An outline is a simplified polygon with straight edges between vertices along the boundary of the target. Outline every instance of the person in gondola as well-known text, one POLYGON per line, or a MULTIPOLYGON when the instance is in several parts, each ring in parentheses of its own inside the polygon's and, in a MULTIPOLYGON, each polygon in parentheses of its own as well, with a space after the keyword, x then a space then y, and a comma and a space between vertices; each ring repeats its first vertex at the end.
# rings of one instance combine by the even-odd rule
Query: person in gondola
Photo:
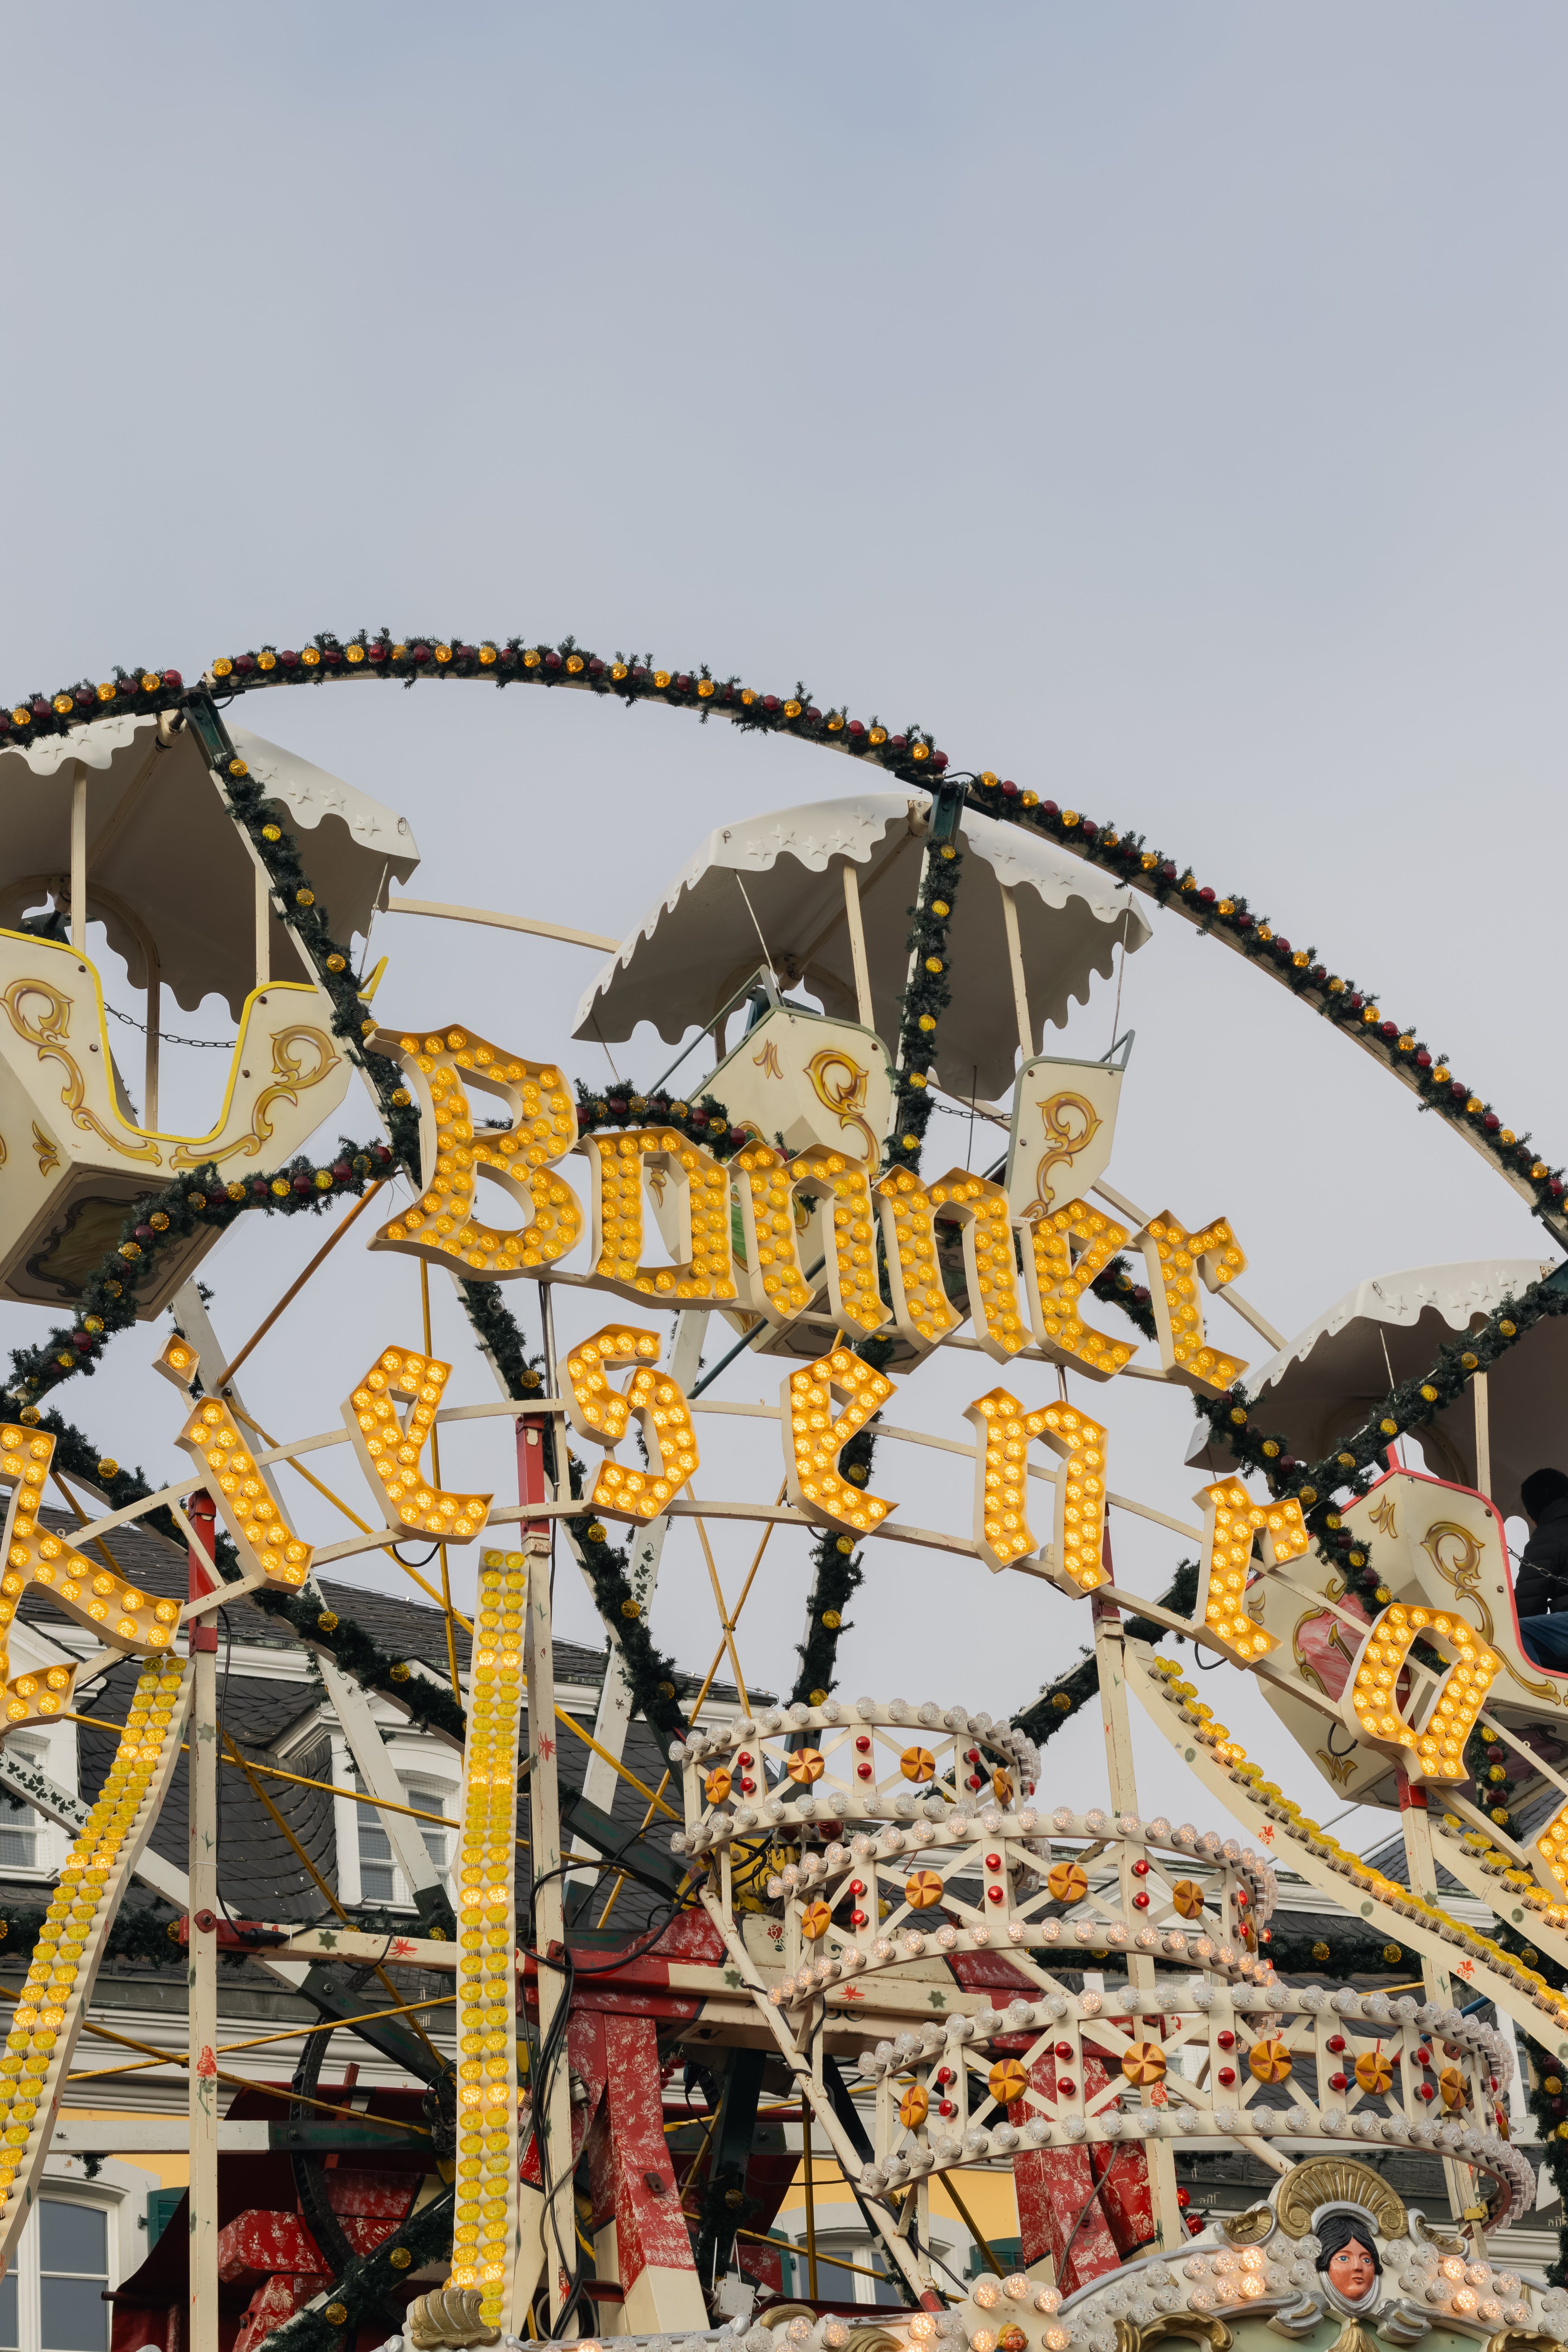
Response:
POLYGON ((1531 1662, 1555 1671, 1568 1671, 1568 1473, 1545 1466, 1530 1474, 1521 1483, 1521 1501, 1531 1532, 1519 1563, 1514 1591, 1521 1644, 1531 1662))

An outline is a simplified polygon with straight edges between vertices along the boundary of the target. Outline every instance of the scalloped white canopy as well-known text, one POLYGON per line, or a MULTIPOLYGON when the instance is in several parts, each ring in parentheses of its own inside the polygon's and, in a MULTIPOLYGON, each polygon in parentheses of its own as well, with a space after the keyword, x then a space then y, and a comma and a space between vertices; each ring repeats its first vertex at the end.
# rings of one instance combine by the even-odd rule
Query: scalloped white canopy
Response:
MULTIPOLYGON (((1415 1268, 1368 1278, 1345 1294, 1268 1360, 1250 1370, 1247 1384, 1258 1426, 1286 1433, 1292 1453, 1308 1461, 1321 1459, 1395 1384, 1420 1375, 1469 1323, 1551 1271, 1556 1260, 1490 1259, 1415 1268)), ((1568 1467, 1568 1318, 1539 1323, 1489 1373, 1492 1499, 1506 1515, 1519 1510, 1519 1483, 1536 1467, 1568 1467)), ((1473 1402, 1468 1392, 1415 1435, 1433 1475, 1473 1486, 1477 1465, 1473 1402)), ((1215 1475, 1232 1468, 1231 1457, 1214 1446, 1201 1423, 1186 1459, 1215 1475)))
MULTIPOLYGON (((715 829, 596 977, 579 1005, 574 1034, 619 1043, 646 1019, 672 1045, 694 1026, 705 1026, 762 960, 758 924, 780 979, 810 986, 831 1015, 856 1019, 856 999, 842 875, 847 863, 858 868, 876 1028, 890 1047, 897 1038, 898 1006, 908 971, 909 909, 914 902, 930 794, 902 791, 867 793, 768 813, 715 829)), ((1092 974, 1111 975, 1118 940, 1135 950, 1152 935, 1143 912, 1123 889, 1051 844, 979 813, 964 811, 960 823, 964 858, 950 937, 953 1002, 939 1030, 940 1071, 951 1087, 994 1098, 1011 1084, 1016 1058, 1016 1025, 1001 891, 1014 888, 1037 1051, 1046 1024, 1065 1024, 1071 1001, 1087 1002, 1092 974)))
MULTIPOLYGON (((0 751, 0 926, 13 926, 26 910, 68 898, 72 788, 79 762, 87 781, 89 918, 104 921, 110 945, 125 961, 132 984, 146 987, 150 940, 165 986, 187 1012, 210 992, 222 994, 236 1019, 255 981, 254 866, 188 729, 161 747, 154 718, 124 713, 75 733, 0 751)), ((312 887, 338 937, 365 932, 392 877, 405 883, 420 860, 408 821, 298 755, 231 723, 230 737, 268 795, 287 806, 289 827, 310 835, 307 861, 312 887)), ((290 933, 273 913, 270 929, 271 973, 283 982, 308 978, 290 933)))

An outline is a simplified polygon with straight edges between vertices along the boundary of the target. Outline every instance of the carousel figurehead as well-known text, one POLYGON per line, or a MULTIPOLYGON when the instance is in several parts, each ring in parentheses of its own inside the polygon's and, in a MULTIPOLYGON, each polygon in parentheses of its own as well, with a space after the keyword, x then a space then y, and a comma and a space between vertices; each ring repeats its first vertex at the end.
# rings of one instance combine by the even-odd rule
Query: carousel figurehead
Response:
POLYGON ((1315 2263, 1330 2302, 1345 2315, 1361 2315, 1373 2310, 1381 2294, 1382 2268, 1373 2216, 1363 2207, 1349 2202, 1336 2202, 1319 2209, 1312 2216, 1312 2226, 1320 2249, 1315 2263))

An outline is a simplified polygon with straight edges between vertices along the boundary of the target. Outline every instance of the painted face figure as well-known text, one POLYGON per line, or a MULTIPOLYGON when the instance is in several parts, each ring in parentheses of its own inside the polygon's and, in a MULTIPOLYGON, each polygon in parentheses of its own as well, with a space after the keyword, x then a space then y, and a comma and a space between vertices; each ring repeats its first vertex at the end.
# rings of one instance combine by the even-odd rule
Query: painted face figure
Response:
POLYGON ((1359 2239, 1352 2238, 1345 2245, 1332 2254, 1327 2265, 1327 2275, 1331 2284, 1349 2302, 1360 2302, 1374 2285, 1378 2273, 1372 2253, 1359 2239))

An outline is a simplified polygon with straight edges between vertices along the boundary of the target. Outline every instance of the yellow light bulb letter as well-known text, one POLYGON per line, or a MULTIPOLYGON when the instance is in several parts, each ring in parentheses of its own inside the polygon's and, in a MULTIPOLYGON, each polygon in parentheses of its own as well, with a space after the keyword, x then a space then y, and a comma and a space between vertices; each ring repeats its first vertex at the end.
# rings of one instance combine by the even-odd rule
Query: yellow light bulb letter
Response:
POLYGON ((1071 1364, 1093 1379, 1107 1380, 1120 1371, 1136 1351, 1135 1344, 1107 1337, 1084 1321, 1079 1302, 1128 1239, 1128 1230, 1079 1198, 1028 1222, 1024 1228, 1024 1265, 1030 1315, 1036 1338, 1050 1360, 1071 1364))
POLYGON ((788 1157, 762 1141, 748 1142, 730 1164, 733 1198, 740 1213, 746 1276, 744 1303, 776 1326, 785 1326, 809 1307, 812 1292, 800 1263, 795 1228, 792 1179, 788 1157))
POLYGON ((1410 1780, 1462 1781, 1468 1777, 1462 1752, 1488 1692, 1503 1662, 1458 1612, 1394 1602, 1381 1612, 1369 1628, 1341 1700, 1341 1712, 1349 1728, 1363 1740, 1398 1759, 1410 1780), (1417 1728, 1407 1717, 1398 1685, 1411 1647, 1417 1638, 1452 1651, 1455 1659, 1439 1678, 1424 1723, 1417 1728))
POLYGON ((1247 1614, 1246 1597, 1255 1541, 1260 1542, 1268 1566, 1279 1566, 1303 1556, 1310 1542, 1300 1504, 1293 1498, 1256 1502, 1237 1481, 1226 1480, 1204 1487, 1194 1499, 1205 1511, 1204 1539, 1197 1606, 1206 1630, 1236 1658, 1253 1661, 1267 1656, 1279 1643, 1247 1614))
POLYGON ((553 1167, 576 1141, 575 1108, 559 1066, 513 1056, 460 1025, 426 1033, 377 1031, 369 1048, 399 1063, 417 1095, 421 1109, 420 1152, 426 1189, 411 1207, 381 1228, 369 1246, 399 1251, 447 1265, 467 1279, 500 1280, 532 1272, 566 1255, 581 1239, 584 1219, 577 1195, 553 1167), (475 1213, 475 1196, 481 1173, 509 1189, 525 1221, 514 1230, 503 1230, 475 1213), (500 1097, 512 1114, 510 1126, 489 1129, 477 1125, 469 1097, 474 1087, 500 1097))
POLYGON ((983 1349, 998 1361, 1008 1361, 1027 1344, 1031 1335, 1019 1302, 1014 1238, 1005 1189, 992 1181, 955 1169, 928 1188, 936 1219, 960 1224, 970 1312, 983 1349))
POLYGON ((838 1473, 841 1450, 896 1391, 895 1383, 845 1348, 837 1348, 808 1367, 792 1372, 781 1384, 781 1408, 788 1499, 816 1524, 853 1534, 869 1532, 898 1506, 858 1488, 838 1473), (844 1411, 836 1416, 832 1406, 835 1393, 846 1400, 844 1411))
POLYGON ((876 1192, 896 1328, 902 1338, 923 1352, 959 1327, 962 1318, 946 1296, 939 1264, 932 1204, 928 1190, 911 1170, 900 1166, 877 1184, 876 1192))
MULTIPOLYGON (((110 1647, 130 1654, 142 1655, 170 1648, 179 1612, 176 1603, 153 1601, 100 1561, 89 1559, 41 1523, 42 1496, 57 1440, 45 1431, 6 1422, 0 1425, 0 1481, 9 1491, 3 1539, 4 1569, 0 1575, 0 1678, 8 1671, 8 1630, 26 1585, 45 1587, 65 1614, 110 1647)), ((59 1715, 68 1697, 69 1685, 51 1685, 46 1674, 7 1683, 7 1720, 13 1722, 59 1715), (35 1689, 24 1694, 18 1685, 31 1680, 35 1689), (25 1701, 24 1715, 9 1711, 25 1701)))
POLYGON ((482 1530, 492 1496, 448 1492, 427 1478, 422 1463, 426 1445, 433 1438, 437 1412, 450 1373, 450 1366, 411 1349, 386 1348, 341 1408, 368 1480, 380 1496, 387 1525, 399 1534, 412 1528, 452 1543, 470 1541, 482 1530), (399 1403, 408 1406, 405 1417, 397 1411, 399 1403))
MULTIPOLYGON (((290 1589, 305 1583, 314 1549, 297 1536, 289 1525, 266 1472, 258 1466, 247 1436, 229 1404, 209 1397, 199 1402, 176 1440, 190 1458, 240 1550, 241 1560, 263 1570, 269 1580, 290 1589)), ((188 1392, 197 1373, 196 1355, 188 1343, 175 1337, 163 1349, 154 1368, 188 1392)))
POLYGON ((671 1129, 653 1128, 585 1136, 576 1148, 589 1160, 592 1176, 592 1249, 595 1284, 639 1303, 647 1299, 734 1301, 738 1295, 731 1244, 729 1174, 711 1153, 671 1129), (658 1199, 666 1232, 674 1229, 670 1265, 643 1265, 645 1171, 658 1199))
POLYGON ((657 1517, 694 1475, 700 1459, 688 1402, 678 1382, 657 1368, 660 1341, 657 1332, 631 1326, 615 1324, 574 1347, 567 1360, 566 1411, 578 1434, 613 1452, 626 1435, 633 1416, 639 1422, 650 1461, 647 1473, 606 1461, 596 1478, 589 1506, 602 1514, 639 1523, 657 1517), (626 1390, 616 1389, 605 1374, 628 1366, 636 1367, 626 1390))
POLYGON ((1246 1268, 1247 1260, 1226 1219, 1220 1218, 1192 1233, 1167 1211, 1150 1222, 1141 1237, 1164 1370, 1181 1382, 1214 1393, 1223 1393, 1246 1373, 1246 1360, 1206 1343, 1198 1280, 1216 1294, 1246 1268))
POLYGON ((1026 1511, 1029 1444, 1041 1441, 1061 1459, 1055 1481, 1057 1501, 1053 1553, 1040 1562, 1040 1572, 1070 1596, 1089 1592, 1107 1581, 1102 1555, 1105 1525, 1107 1432, 1097 1421, 1062 1402, 1026 1412, 1007 1390, 998 1387, 965 1408, 965 1417, 977 1433, 973 1536, 982 1559, 994 1570, 1014 1565, 1036 1549, 1026 1511))

